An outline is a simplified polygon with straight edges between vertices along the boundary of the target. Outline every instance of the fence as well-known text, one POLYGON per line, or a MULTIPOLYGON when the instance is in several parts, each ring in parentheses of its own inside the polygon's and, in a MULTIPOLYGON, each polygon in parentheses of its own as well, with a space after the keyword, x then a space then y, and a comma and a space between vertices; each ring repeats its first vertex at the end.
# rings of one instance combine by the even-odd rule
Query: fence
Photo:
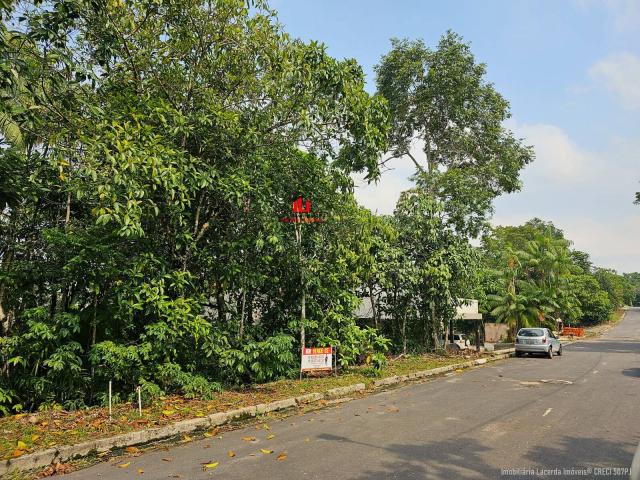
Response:
POLYGON ((562 334, 565 335, 569 336, 569 335, 573 336, 580 337, 584 336, 584 328, 572 327, 564 327, 562 330, 562 334))

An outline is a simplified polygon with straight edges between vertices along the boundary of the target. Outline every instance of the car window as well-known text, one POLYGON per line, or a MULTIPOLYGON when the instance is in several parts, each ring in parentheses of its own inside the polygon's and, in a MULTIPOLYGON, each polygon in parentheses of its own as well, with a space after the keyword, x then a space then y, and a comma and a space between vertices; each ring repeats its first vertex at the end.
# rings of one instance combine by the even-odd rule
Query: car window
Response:
POLYGON ((518 332, 518 336, 535 337, 540 337, 544 335, 544 333, 543 329, 522 329, 518 332))

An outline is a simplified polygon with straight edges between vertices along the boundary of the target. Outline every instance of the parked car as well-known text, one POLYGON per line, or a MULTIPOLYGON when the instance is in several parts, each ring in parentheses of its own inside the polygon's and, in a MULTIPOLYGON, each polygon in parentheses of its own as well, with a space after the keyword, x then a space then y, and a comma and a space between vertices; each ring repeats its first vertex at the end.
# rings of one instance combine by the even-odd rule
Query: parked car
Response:
POLYGON ((515 350, 516 356, 521 357, 524 353, 533 354, 545 354, 550 360, 555 352, 558 356, 562 355, 562 345, 559 339, 555 336, 553 332, 547 328, 523 328, 518 331, 515 341, 515 350))
MULTIPOLYGON (((470 348, 470 343, 468 339, 465 334, 457 333, 454 332, 454 337, 453 344, 457 346, 460 350, 464 350, 470 348)), ((440 335, 440 345, 445 346, 444 335, 440 335)), ((448 337, 446 343, 451 343, 448 337)))

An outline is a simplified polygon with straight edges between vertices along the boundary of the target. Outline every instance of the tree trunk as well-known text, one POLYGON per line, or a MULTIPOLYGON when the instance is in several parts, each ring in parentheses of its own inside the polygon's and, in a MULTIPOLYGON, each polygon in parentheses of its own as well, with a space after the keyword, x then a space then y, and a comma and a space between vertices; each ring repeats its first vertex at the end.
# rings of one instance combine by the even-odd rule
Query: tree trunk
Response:
POLYGON ((222 290, 222 286, 218 281, 216 284, 216 299, 217 303, 218 317, 219 321, 223 321, 225 314, 225 306, 224 295, 222 290))
POLYGON ((431 305, 431 319, 433 327, 432 335, 432 339, 434 347, 434 349, 437 349, 438 345, 438 326, 437 322, 435 305, 433 302, 431 305))
POLYGON ((378 318, 378 314, 375 299, 371 282, 369 282, 368 285, 369 292, 372 309, 372 313, 374 322, 374 324, 377 331, 379 329, 378 318))
MULTIPOLYGON (((10 330, 9 312, 6 312, 4 307, 6 292, 7 292, 6 285, 1 279, 0 281, 0 333, 3 336, 9 336, 10 330)), ((0 269, 0 271, 6 272, 11 261, 12 253, 8 252, 3 259, 2 266, 0 269)))
POLYGON ((406 326, 406 315, 402 315, 402 327, 401 331, 402 341, 402 350, 403 354, 407 354, 407 347, 406 326))
POLYGON ((239 341, 242 341, 244 330, 245 307, 246 305, 246 293, 243 287, 241 294, 241 304, 239 326, 238 337, 239 341))

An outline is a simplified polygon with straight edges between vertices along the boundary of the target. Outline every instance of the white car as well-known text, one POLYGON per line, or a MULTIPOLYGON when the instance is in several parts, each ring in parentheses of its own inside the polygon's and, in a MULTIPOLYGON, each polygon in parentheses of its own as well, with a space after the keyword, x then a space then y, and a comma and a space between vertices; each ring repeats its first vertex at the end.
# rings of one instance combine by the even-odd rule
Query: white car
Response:
MULTIPOLYGON (((470 348, 470 343, 468 339, 465 334, 455 333, 454 331, 454 337, 453 344, 457 345, 458 349, 463 350, 470 348)), ((444 335, 440 335, 440 345, 445 346, 444 335)), ((450 344, 450 340, 448 337, 446 344, 450 344)))

